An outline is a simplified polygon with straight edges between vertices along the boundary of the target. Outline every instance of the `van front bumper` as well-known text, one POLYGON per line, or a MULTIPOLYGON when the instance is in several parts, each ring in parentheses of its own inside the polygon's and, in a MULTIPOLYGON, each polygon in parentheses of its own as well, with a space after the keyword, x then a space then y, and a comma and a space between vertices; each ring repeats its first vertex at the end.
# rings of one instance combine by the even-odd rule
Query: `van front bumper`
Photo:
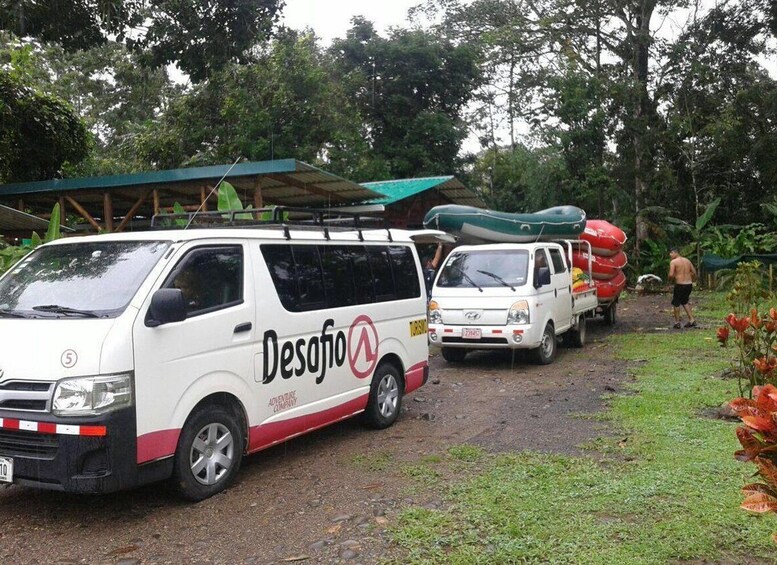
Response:
POLYGON ((539 346, 542 338, 542 332, 535 324, 523 325, 489 326, 481 326, 471 325, 463 326, 440 324, 430 324, 428 328, 430 344, 446 347, 476 349, 531 349, 539 346), (475 334, 479 333, 479 337, 472 337, 473 329, 475 334))
POLYGON ((0 456, 13 459, 13 483, 45 489, 81 493, 107 493, 131 487, 138 484, 138 471, 136 451, 136 419, 134 406, 99 416, 74 419, 57 417, 47 414, 6 410, 0 412, 0 456))

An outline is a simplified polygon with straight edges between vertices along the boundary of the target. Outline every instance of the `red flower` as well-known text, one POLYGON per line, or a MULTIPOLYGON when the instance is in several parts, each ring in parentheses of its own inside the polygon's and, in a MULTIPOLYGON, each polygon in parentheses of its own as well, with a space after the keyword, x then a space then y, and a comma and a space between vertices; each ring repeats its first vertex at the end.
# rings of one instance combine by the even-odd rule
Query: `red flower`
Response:
POLYGON ((765 376, 777 369, 777 357, 761 357, 761 358, 753 360, 753 364, 758 372, 765 376))
POLYGON ((726 345, 729 338, 730 332, 729 327, 722 326, 717 329, 717 339, 722 346, 726 345))
POLYGON ((773 306, 769 311, 769 316, 772 320, 777 321, 777 308, 776 310, 773 306))
POLYGON ((750 323, 750 317, 745 317, 738 319, 734 313, 730 313, 726 318, 727 323, 739 334, 741 334, 749 327, 750 323))
POLYGON ((752 309, 751 312, 749 322, 753 327, 757 329, 761 327, 762 323, 762 322, 758 313, 756 309, 752 309))

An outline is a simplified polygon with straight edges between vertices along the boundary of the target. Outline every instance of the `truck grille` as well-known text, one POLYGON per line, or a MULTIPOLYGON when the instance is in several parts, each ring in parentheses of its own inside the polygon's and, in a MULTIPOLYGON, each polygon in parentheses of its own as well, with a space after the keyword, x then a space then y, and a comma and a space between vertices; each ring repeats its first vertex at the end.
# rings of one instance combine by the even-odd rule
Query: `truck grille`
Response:
POLYGON ((29 456, 41 458, 54 458, 57 452, 59 440, 57 434, 43 434, 34 432, 19 430, 8 430, 0 429, 0 455, 7 456, 29 456))
POLYGON ((48 411, 53 383, 34 381, 10 381, 5 383, 0 384, 0 410, 18 410, 38 412, 44 412, 48 411))
POLYGON ((476 344, 507 344, 508 342, 507 338, 485 337, 478 339, 466 339, 459 337, 443 337, 441 342, 445 343, 476 344))

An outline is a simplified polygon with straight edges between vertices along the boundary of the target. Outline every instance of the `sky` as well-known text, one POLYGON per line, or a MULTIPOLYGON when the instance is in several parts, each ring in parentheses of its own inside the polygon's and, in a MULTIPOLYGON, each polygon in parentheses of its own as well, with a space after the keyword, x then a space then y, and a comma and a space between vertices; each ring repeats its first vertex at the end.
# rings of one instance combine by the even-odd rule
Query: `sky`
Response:
POLYGON ((350 22, 354 16, 361 15, 375 24, 377 31, 382 32, 390 26, 403 26, 407 24, 406 17, 408 9, 423 2, 422 0, 286 0, 286 5, 283 11, 283 23, 292 29, 312 28, 325 44, 329 44, 334 38, 344 37, 347 30, 351 27, 350 22))

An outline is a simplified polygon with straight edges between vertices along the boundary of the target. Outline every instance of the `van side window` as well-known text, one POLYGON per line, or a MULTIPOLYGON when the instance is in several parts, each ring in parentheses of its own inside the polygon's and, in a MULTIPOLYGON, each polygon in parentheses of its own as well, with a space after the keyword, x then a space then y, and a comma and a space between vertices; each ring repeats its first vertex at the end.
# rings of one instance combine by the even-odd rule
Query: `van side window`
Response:
POLYGON ((175 268, 163 286, 165 288, 180 288, 187 306, 187 315, 191 317, 242 303, 243 299, 243 251, 241 246, 200 247, 189 252, 175 268))
POLYGON ((287 311, 298 312, 420 297, 420 286, 415 259, 409 246, 363 245, 299 245, 270 244, 259 246, 282 305, 287 311))
POLYGON ((315 246, 297 246, 275 246, 279 247, 287 247, 292 250, 294 262, 296 266, 296 281, 298 296, 294 294, 291 298, 281 300, 286 309, 292 311, 307 311, 320 309, 325 307, 326 301, 319 249, 315 246), (296 307, 293 306, 296 301, 296 307))
POLYGON ((413 255, 409 248, 404 246, 389 246, 389 253, 391 258, 397 297, 398 299, 415 298, 420 295, 420 287, 417 269, 413 255))
POLYGON ((353 305, 357 304, 354 276, 351 259, 351 252, 349 246, 329 245, 319 247, 323 272, 324 284, 328 307, 340 307, 353 305))
POLYGON ((557 274, 566 272, 566 264, 563 257, 561 253, 558 249, 551 248, 549 250, 554 269, 554 273, 557 274))
POLYGON ((393 300, 395 296, 395 289, 390 260, 388 252, 388 247, 382 246, 367 246, 371 269, 372 273, 371 277, 375 295, 375 302, 381 302, 393 300))

